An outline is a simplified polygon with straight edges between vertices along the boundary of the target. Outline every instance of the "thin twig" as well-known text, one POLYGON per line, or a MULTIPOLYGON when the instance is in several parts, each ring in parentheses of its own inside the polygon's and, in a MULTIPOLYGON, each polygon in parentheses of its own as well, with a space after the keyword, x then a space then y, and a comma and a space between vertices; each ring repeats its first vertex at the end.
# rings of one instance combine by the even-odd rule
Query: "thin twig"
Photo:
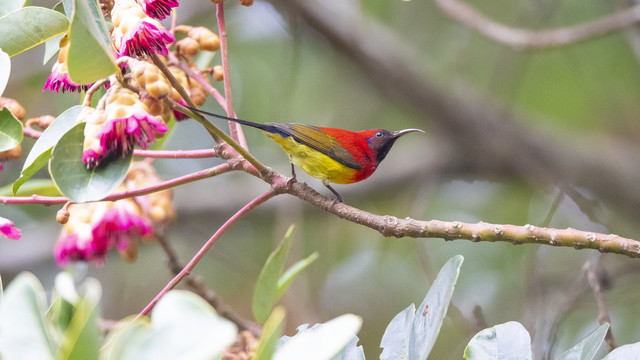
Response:
POLYGON ((257 197, 247 204, 226 221, 202 247, 183 269, 159 292, 156 296, 136 317, 134 321, 145 315, 147 315, 155 305, 168 291, 172 289, 181 281, 188 276, 200 260, 223 233, 245 213, 261 204, 279 193, 273 189, 269 189, 268 191, 257 197))
MULTIPOLYGON (((228 117, 237 117, 233 105, 233 100, 230 79, 230 68, 228 58, 227 36, 224 13, 224 2, 216 3, 216 15, 218 26, 220 42, 220 49, 223 71, 223 83, 226 102, 226 109, 228 117)), ((243 148, 247 149, 247 143, 240 124, 230 121, 228 121, 231 137, 240 144, 243 148)))
MULTIPOLYGON (((171 188, 181 185, 222 174, 236 169, 228 162, 210 168, 182 176, 153 185, 148 187, 125 191, 112 194, 99 201, 115 201, 144 195, 171 188)), ((64 204, 69 200, 65 197, 61 196, 57 197, 53 197, 36 195, 30 196, 0 196, 0 203, 5 204, 34 204, 47 205, 64 204)))
POLYGON ((592 21, 577 25, 550 30, 535 31, 507 26, 494 21, 488 18, 469 5, 457 0, 436 0, 436 4, 447 14, 461 23, 475 30, 479 33, 495 41, 520 49, 554 47, 561 46, 582 41, 599 36, 624 28, 640 21, 640 4, 629 8, 610 15, 604 16, 592 21))
POLYGON ((217 153, 216 149, 185 150, 149 150, 135 149, 133 152, 133 156, 139 157, 158 158, 186 159, 207 158, 216 157, 217 153))
MULTIPOLYGON (((583 271, 586 273, 588 282, 593 292, 597 304, 598 312, 598 320, 599 324, 612 323, 602 295, 600 283, 593 267, 588 260, 583 267, 583 271)), ((610 326, 605 336, 605 340, 606 341, 608 353, 615 349, 616 345, 613 336, 612 331, 610 326)))

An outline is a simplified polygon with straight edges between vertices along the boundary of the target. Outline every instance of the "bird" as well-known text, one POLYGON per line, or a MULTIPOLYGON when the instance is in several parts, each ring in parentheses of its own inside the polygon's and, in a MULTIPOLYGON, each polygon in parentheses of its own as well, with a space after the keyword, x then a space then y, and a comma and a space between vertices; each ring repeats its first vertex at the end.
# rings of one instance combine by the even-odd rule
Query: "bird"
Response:
POLYGON ((295 123, 270 123, 263 124, 217 114, 186 106, 197 113, 231 121, 261 130, 279 145, 287 154, 292 165, 292 180, 296 179, 294 165, 300 168, 311 176, 318 179, 335 195, 338 202, 343 202, 343 198, 329 183, 350 184, 365 180, 373 174, 384 159, 398 138, 412 132, 425 132, 419 129, 407 129, 396 131, 390 131, 382 129, 373 129, 357 131, 295 123))

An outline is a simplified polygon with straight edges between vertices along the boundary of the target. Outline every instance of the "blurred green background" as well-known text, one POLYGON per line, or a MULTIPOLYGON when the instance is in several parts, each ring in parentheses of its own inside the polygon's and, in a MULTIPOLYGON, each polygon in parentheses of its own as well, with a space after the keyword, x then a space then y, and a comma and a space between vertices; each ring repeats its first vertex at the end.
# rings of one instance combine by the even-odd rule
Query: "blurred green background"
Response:
MULTIPOLYGON (((619 345, 640 340, 639 260, 594 251, 503 243, 444 242, 440 239, 383 238, 379 233, 338 218, 290 196, 281 195, 248 214, 224 234, 195 269, 212 289, 240 315, 251 320, 250 300, 259 269, 291 223, 296 225, 290 263, 317 251, 321 257, 294 282, 282 301, 287 310, 287 334, 291 335, 299 324, 322 322, 349 311, 365 319, 359 337, 369 358, 377 357, 384 328, 394 315, 412 303, 419 304, 440 266, 457 253, 466 257, 449 313, 430 359, 460 359, 468 340, 484 326, 472 312, 478 305, 488 326, 513 320, 522 322, 532 335, 536 360, 561 353, 597 327, 598 309, 581 271, 586 260, 598 265, 614 337, 619 345)), ((348 204, 373 213, 424 219, 539 225, 611 233, 640 240, 639 215, 602 200, 591 189, 569 185, 575 196, 562 196, 557 184, 500 167, 476 162, 451 164, 442 148, 465 146, 433 118, 439 114, 418 112, 415 105, 393 96, 394 87, 385 88, 363 65, 333 46, 324 33, 290 10, 292 2, 257 2, 248 9, 228 0, 226 10, 234 101, 238 117, 259 122, 297 122, 356 130, 381 127, 391 130, 416 127, 428 132, 402 137, 372 178, 355 185, 335 185, 348 204)), ((489 40, 444 15, 433 1, 336 0, 321 2, 327 11, 350 15, 360 31, 353 36, 366 38, 380 35, 367 27, 372 23, 411 49, 405 58, 443 93, 455 95, 462 89, 480 96, 489 107, 498 106, 519 127, 578 149, 581 154, 601 153, 606 163, 611 145, 638 154, 640 80, 639 59, 632 42, 640 34, 636 27, 559 48, 521 51, 489 40), (536 122, 519 123, 523 118, 536 118, 536 122)), ((225 220, 246 203, 268 188, 262 181, 242 173, 231 173, 174 189, 178 218, 165 234, 184 262, 188 260, 225 220)), ((114 252, 103 266, 76 266, 68 269, 79 277, 96 276, 103 284, 103 317, 115 320, 140 311, 171 278, 164 253, 156 243, 142 245, 138 261, 126 264, 114 252)), ((57 207, 27 206, 0 206, 0 215, 14 220, 24 233, 21 241, 0 240, 0 273, 6 283, 21 270, 33 271, 49 289, 57 271, 52 252, 60 227, 55 221, 57 207)), ((624 1, 489 1, 468 1, 491 18, 508 25, 533 29, 563 27, 595 19, 629 5, 624 1)), ((43 48, 37 48, 12 58, 13 72, 4 96, 15 98, 27 109, 27 117, 60 113, 81 100, 77 94, 40 93, 51 67, 42 65, 43 48)), ((245 129, 250 149, 260 160, 286 175, 290 171, 287 159, 279 147, 257 130, 245 129)), ((210 138, 195 122, 178 123, 165 149, 198 149, 212 146, 210 138)), ((181 2, 178 21, 216 29, 215 8, 210 2, 181 2)), ((154 161, 160 176, 167 179, 215 165, 218 159, 154 161)), ((21 160, 4 164, 0 186, 16 180, 27 150, 21 160)), ((318 181, 298 171, 299 179, 330 196, 318 181)), ((640 176, 639 163, 625 163, 631 173, 640 176)), ((205 108, 222 112, 211 100, 205 108)), ((392 51, 380 41, 379 53, 392 51)), ((608 177, 616 174, 596 173, 592 177, 608 177)), ((26 139, 23 146, 28 149, 33 140, 26 139)))

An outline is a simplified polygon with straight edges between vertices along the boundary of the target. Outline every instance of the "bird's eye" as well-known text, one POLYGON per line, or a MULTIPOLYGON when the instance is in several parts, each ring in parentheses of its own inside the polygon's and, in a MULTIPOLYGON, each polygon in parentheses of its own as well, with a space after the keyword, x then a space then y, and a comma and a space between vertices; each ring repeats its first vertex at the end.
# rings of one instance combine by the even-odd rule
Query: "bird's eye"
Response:
POLYGON ((376 132, 374 136, 377 138, 381 138, 383 137, 383 133, 381 131, 377 131, 379 132, 376 132))

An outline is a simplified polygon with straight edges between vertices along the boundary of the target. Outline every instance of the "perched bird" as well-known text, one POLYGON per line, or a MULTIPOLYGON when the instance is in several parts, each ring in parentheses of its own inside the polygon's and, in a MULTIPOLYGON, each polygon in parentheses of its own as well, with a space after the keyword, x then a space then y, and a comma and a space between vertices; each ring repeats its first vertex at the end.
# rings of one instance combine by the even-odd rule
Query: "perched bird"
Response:
POLYGON ((293 179, 295 176, 293 165, 297 166, 313 177, 320 179, 324 185, 336 195, 337 201, 342 202, 342 198, 338 192, 331 187, 328 183, 347 184, 362 181, 374 173, 380 163, 384 159, 395 142, 399 137, 411 132, 425 132, 419 129, 408 129, 396 131, 389 131, 382 129, 355 131, 293 123, 270 123, 262 124, 224 116, 189 107, 188 108, 199 113, 216 117, 259 129, 281 146, 288 155, 292 166, 293 179))

